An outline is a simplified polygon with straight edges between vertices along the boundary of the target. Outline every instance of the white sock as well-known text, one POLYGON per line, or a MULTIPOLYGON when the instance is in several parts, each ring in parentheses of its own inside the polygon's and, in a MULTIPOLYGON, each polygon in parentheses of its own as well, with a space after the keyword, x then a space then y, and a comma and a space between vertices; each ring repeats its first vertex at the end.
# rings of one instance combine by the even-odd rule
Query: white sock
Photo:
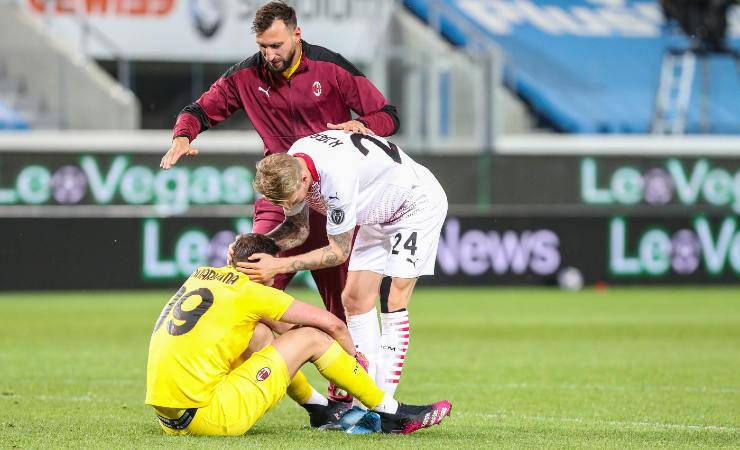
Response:
POLYGON ((375 377, 376 369, 376 362, 380 339, 380 328, 376 309, 374 306, 371 310, 363 314, 355 315, 351 315, 347 317, 347 326, 354 343, 357 351, 362 352, 368 361, 368 373, 372 379, 375 377))
POLYGON ((373 411, 384 413, 390 413, 394 414, 397 412, 399 404, 390 394, 386 394, 380 404, 373 409, 373 411))
MULTIPOLYGON (((375 379, 376 369, 376 362, 380 339, 380 330, 376 308, 374 306, 371 310, 365 313, 356 315, 349 315, 347 318, 347 327, 358 352, 362 352, 368 361, 368 373, 372 379, 375 379)), ((354 404, 363 408, 365 407, 355 399, 354 404)))
POLYGON ((375 378, 377 384, 387 395, 394 396, 400 380, 401 374, 409 344, 410 335, 409 315, 407 309, 395 312, 387 313, 381 313, 382 332, 380 340, 380 346, 377 361, 376 377, 375 378))
POLYGON ((306 403, 304 404, 311 405, 321 405, 326 406, 328 405, 328 401, 326 397, 325 397, 314 389, 312 387, 312 392, 310 397, 306 403))

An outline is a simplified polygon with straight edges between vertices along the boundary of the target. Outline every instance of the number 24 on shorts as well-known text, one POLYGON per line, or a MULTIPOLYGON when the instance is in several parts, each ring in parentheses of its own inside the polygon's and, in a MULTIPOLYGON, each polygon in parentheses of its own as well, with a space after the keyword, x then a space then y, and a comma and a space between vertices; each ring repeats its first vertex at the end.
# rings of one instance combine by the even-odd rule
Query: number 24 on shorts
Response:
POLYGON ((398 233, 393 236, 394 242, 391 251, 392 254, 395 255, 399 254, 402 249, 408 250, 411 256, 415 256, 417 248, 416 244, 417 238, 417 232, 412 232, 404 242, 401 250, 397 248, 403 239, 402 233, 398 233))

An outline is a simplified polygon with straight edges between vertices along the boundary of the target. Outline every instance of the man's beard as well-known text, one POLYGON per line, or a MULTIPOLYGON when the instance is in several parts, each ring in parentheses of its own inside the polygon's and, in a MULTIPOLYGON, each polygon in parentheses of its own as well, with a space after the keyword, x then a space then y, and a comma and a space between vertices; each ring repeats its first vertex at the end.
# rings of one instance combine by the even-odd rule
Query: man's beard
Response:
POLYGON ((278 68, 274 66, 269 62, 265 65, 269 71, 275 73, 282 73, 286 71, 291 67, 292 63, 296 50, 296 45, 294 44, 286 58, 282 60, 282 67, 278 68))

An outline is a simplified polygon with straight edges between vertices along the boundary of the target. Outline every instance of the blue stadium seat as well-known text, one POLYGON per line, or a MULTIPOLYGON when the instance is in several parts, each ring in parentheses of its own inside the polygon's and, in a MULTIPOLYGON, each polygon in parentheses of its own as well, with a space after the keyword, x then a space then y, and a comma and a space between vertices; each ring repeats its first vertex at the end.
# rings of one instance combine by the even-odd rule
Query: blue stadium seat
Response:
POLYGON ((6 106, 3 102, 0 102, 0 130, 21 130, 28 129, 29 125, 27 121, 19 114, 15 111, 6 106))
MULTIPOLYGON (((463 46, 477 39, 490 40, 502 47, 506 54, 504 80, 507 85, 532 106, 535 111, 561 131, 578 133, 646 133, 650 128, 663 53, 667 48, 688 47, 688 42, 681 35, 667 32, 658 3, 653 1, 593 2, 582 0, 440 0, 441 32, 452 44, 463 46)), ((709 119, 712 133, 740 133, 740 70, 729 55, 715 55, 710 57, 709 119)), ((697 65, 686 131, 700 132, 700 100, 701 68, 697 65)), ((430 10, 437 0, 404 0, 405 6, 423 20, 430 20, 430 10)), ((732 47, 740 48, 740 35, 729 42, 732 47)))

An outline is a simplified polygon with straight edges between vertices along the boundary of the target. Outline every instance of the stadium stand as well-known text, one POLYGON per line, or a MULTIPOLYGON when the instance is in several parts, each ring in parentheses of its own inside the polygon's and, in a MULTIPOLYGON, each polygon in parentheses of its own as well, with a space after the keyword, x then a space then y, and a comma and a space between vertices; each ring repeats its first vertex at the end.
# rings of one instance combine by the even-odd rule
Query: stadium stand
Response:
POLYGON ((33 128, 53 128, 58 122, 58 118, 47 109, 45 104, 36 97, 29 94, 26 84, 11 75, 6 61, 0 61, 0 129, 12 130, 29 129, 33 123, 33 128))
POLYGON ((22 116, 12 109, 7 106, 0 100, 0 130, 18 130, 27 129, 28 125, 27 121, 22 116))
POLYGON ((38 18, 32 17, 13 3, 0 3, 0 55, 0 102, 5 103, 0 114, 0 128, 65 129, 135 129, 139 127, 140 117, 140 106, 135 96, 109 76, 92 61, 85 58, 80 52, 51 35, 38 18))
MULTIPOLYGON (((581 0, 515 0, 495 1, 473 0, 404 0, 404 4, 416 15, 438 29, 452 43, 459 46, 468 46, 472 33, 485 36, 502 47, 507 55, 504 76, 505 84, 531 105, 534 110, 558 130, 579 133, 644 133, 649 131, 664 52, 671 48, 687 48, 687 39, 667 31, 658 2, 589 2, 581 0)), ((708 120, 711 133, 740 133, 740 69, 730 55, 715 54, 708 57, 706 68, 708 90, 702 90, 702 64, 697 64, 686 127, 687 132, 701 132, 701 104, 708 104, 708 120)), ((729 42, 732 47, 740 47, 740 10, 733 11, 735 29, 729 42)))

